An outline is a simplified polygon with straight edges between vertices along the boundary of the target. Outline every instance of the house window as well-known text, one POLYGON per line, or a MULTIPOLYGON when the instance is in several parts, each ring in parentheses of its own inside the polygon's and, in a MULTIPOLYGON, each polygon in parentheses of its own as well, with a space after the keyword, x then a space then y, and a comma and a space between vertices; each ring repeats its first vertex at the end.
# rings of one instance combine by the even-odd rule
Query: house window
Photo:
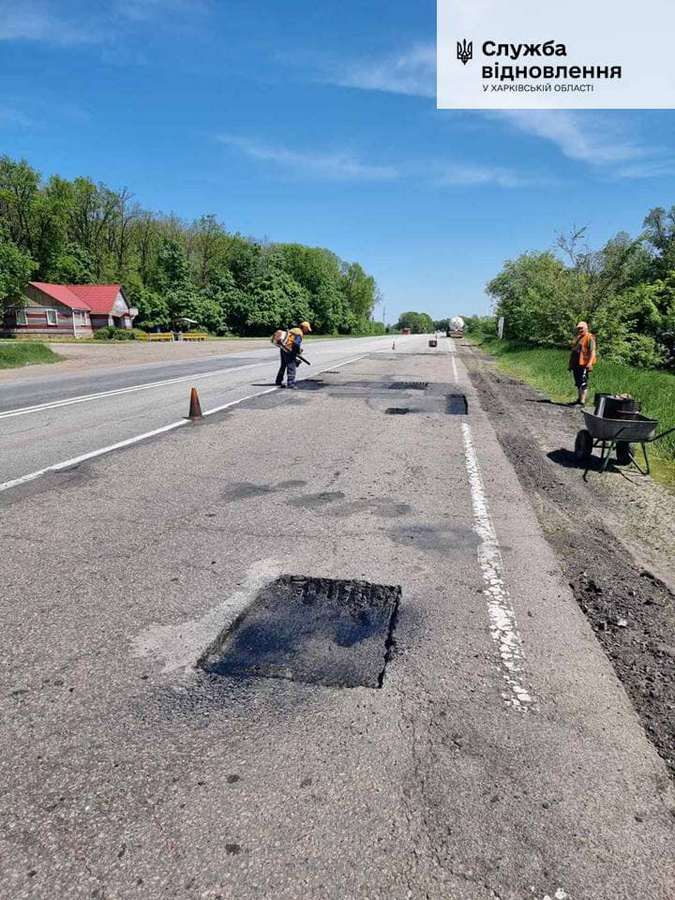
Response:
POLYGON ((16 309, 16 324, 19 326, 27 326, 27 317, 25 309, 16 309))
POLYGON ((57 325, 57 314, 56 310, 52 309, 46 309, 47 324, 55 326, 57 325))

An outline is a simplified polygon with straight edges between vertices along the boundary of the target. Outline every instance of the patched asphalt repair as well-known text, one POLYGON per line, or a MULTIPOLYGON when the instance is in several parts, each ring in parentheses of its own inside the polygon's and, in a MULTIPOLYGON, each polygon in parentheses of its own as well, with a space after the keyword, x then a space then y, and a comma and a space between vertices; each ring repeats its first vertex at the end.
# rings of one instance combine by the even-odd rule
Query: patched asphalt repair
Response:
MULTIPOLYGON (((477 900, 565 895, 573 900, 670 899, 672 880, 666 864, 673 831, 667 777, 580 610, 462 369, 453 380, 447 353, 369 358, 339 370, 335 390, 348 381, 429 381, 427 390, 359 387, 342 396, 325 389, 277 393, 204 424, 87 464, 87 475, 59 491, 23 495, 3 515, 4 603, 0 615, 6 646, 0 666, 8 691, 0 700, 5 729, 0 739, 0 810, 1 894, 15 898, 89 896, 287 898, 341 897, 477 900), (296 658, 281 642, 266 659, 243 650, 227 657, 245 669, 216 675, 196 665, 210 647, 224 655, 248 616, 273 641, 278 599, 265 592, 289 574, 323 583, 367 583, 402 590, 381 688, 319 684, 324 653, 298 653, 298 672, 271 670, 296 658), (460 429, 470 420, 537 706, 523 715, 503 704, 500 663, 489 628, 460 429), (446 415, 447 394, 467 394, 471 416, 446 415), (415 406, 430 394, 430 409, 396 419, 383 412, 392 405, 415 406)), ((365 658, 368 681, 383 661, 384 609, 365 658)), ((340 615, 317 626, 337 648, 340 615)))

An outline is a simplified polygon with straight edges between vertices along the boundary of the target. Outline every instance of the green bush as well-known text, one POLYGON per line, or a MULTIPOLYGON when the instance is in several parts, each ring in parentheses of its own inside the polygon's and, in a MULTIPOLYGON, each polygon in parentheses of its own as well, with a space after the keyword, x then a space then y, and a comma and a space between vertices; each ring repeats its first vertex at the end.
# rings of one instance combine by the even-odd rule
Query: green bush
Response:
POLYGON ((466 334, 471 336, 478 340, 489 340, 495 338, 497 334, 497 319, 493 316, 468 316, 464 318, 466 334))
POLYGON ((665 349, 657 344, 654 338, 647 335, 635 334, 628 334, 625 338, 623 344, 616 348, 612 353, 608 355, 609 359, 638 368, 645 369, 663 367, 666 356, 665 349))
POLYGON ((129 329, 112 326, 106 326, 97 330, 94 334, 94 339, 99 340, 128 341, 138 339, 139 335, 144 334, 141 330, 133 328, 129 329))

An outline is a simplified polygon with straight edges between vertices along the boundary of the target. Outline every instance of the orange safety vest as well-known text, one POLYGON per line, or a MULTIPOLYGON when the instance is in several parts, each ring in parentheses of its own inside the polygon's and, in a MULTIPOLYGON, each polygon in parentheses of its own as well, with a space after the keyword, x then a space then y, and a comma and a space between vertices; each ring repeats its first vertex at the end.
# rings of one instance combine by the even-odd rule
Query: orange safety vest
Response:
POLYGON ((595 336, 588 332, 579 336, 575 340, 572 352, 572 363, 591 370, 597 359, 595 336))
POLYGON ((295 348, 295 337, 299 335, 301 338, 305 335, 300 327, 290 328, 287 334, 284 344, 286 350, 291 351, 295 348))

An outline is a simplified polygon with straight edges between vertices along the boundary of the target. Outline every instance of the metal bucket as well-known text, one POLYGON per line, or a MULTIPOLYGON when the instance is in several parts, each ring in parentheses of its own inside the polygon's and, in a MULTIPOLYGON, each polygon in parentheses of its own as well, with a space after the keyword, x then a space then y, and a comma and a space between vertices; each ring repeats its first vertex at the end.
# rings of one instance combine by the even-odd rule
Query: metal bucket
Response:
POLYGON ((633 420, 637 418, 641 410, 641 406, 640 402, 632 398, 621 398, 614 395, 603 393, 595 393, 595 414, 604 418, 615 420, 633 420))

